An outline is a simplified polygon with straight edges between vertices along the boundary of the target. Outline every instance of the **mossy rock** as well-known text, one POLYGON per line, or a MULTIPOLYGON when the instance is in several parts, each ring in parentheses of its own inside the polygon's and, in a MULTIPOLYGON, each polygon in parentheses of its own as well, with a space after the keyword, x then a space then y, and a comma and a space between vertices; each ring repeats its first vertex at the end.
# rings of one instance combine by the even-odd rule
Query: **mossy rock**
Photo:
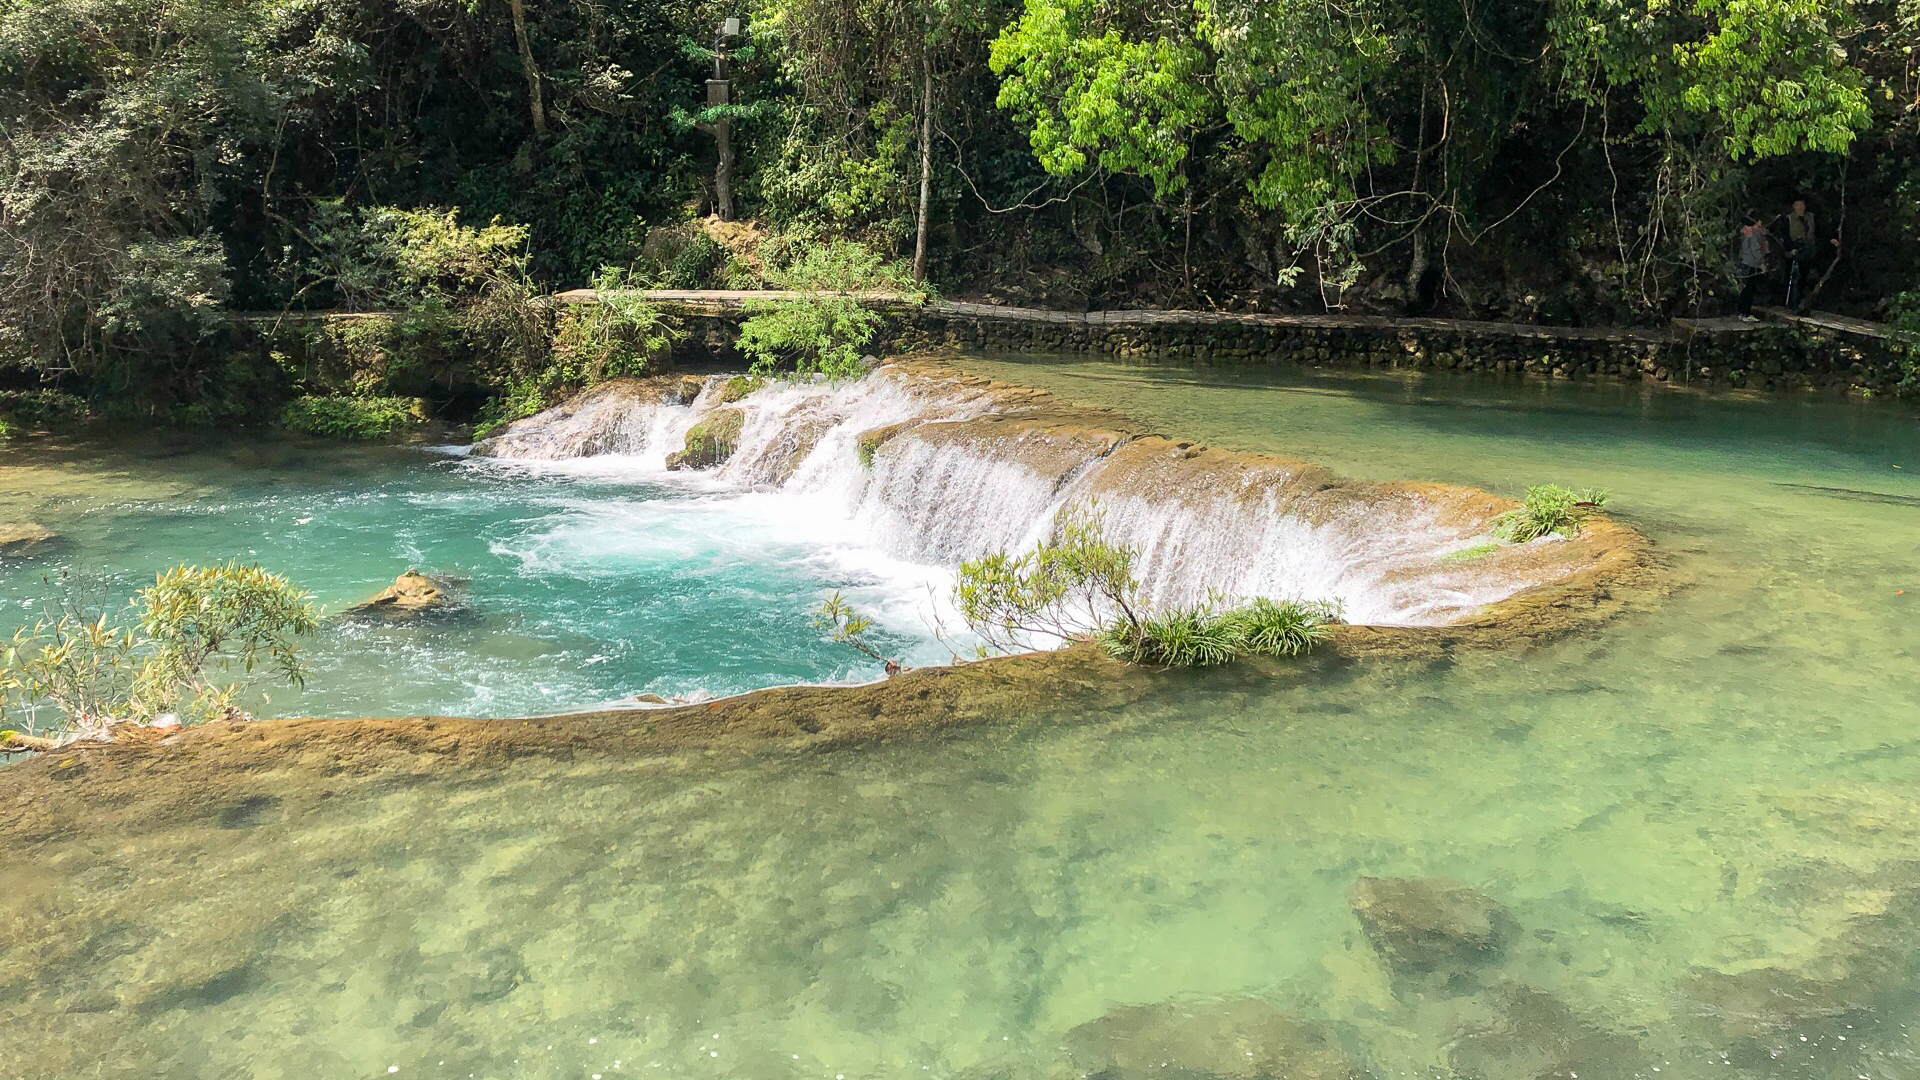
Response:
POLYGON ((451 606, 451 601, 443 584, 411 567, 396 579, 394 583, 364 602, 349 609, 347 614, 353 616, 375 616, 404 618, 442 612, 451 606))
POLYGON ((746 397, 766 385, 766 380, 757 375, 736 375, 727 379, 722 385, 716 395, 716 400, 721 404, 730 404, 746 397))
POLYGON ((731 406, 715 410, 688 431, 682 451, 668 456, 667 467, 672 470, 712 468, 727 461, 736 450, 745 420, 744 412, 731 406))
POLYGON ((917 419, 887 425, 861 432, 856 437, 856 451, 862 465, 871 468, 880 447, 893 438, 912 428, 920 426, 925 422, 917 419))
POLYGON ((1077 1074, 1109 1080, 1260 1080, 1283 1077, 1293 1080, 1356 1080, 1364 1074, 1342 1051, 1328 1032, 1260 1000, 1242 999, 1207 1003, 1166 1002, 1157 1004, 1123 1006, 1070 1030, 1064 1040, 1077 1074))

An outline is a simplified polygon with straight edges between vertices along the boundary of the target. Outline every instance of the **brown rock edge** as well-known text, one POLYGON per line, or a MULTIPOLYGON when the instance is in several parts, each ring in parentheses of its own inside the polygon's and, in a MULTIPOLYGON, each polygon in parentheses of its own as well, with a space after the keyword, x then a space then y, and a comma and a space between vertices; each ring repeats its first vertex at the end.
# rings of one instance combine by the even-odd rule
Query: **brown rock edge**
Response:
MULTIPOLYGON (((884 681, 853 687, 782 686, 695 705, 510 719, 481 719, 431 716, 224 722, 173 730, 126 728, 112 744, 75 745, 0 769, 0 845, 41 840, 98 822, 103 830, 132 816, 151 826, 197 817, 236 792, 257 791, 276 772, 352 776, 378 771, 421 772, 451 767, 487 767, 521 755, 655 757, 684 752, 801 752, 837 749, 898 737, 924 737, 1020 712, 1092 713, 1181 691, 1178 675, 1121 664, 1088 645, 908 672, 884 681)), ((1521 649, 1594 627, 1652 603, 1666 587, 1648 540, 1630 528, 1597 516, 1568 545, 1579 557, 1570 576, 1520 593, 1438 628, 1339 625, 1313 655, 1295 660, 1243 659, 1238 679, 1300 678, 1318 666, 1375 658, 1438 659, 1456 650, 1521 649)), ((954 381, 991 396, 1003 412, 992 420, 1013 435, 1025 431, 1111 435, 1117 441, 1155 439, 1121 417, 1055 402, 1042 392, 964 375, 938 360, 912 359, 889 365, 896 372, 954 381)), ((1459 487, 1395 484, 1378 489, 1464 496, 1489 516, 1515 505, 1509 500, 1459 487)), ((1191 457, 1216 456, 1243 464, 1281 459, 1174 443, 1191 457)))

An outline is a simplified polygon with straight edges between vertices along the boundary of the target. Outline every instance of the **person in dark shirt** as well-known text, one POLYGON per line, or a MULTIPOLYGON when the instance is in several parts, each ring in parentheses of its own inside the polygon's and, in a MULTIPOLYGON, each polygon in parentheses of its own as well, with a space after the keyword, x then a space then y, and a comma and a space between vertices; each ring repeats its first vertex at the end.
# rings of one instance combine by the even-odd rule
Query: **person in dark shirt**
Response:
MULTIPOLYGON (((1786 286, 1785 307, 1797 314, 1804 309, 1806 302, 1805 294, 1807 271, 1818 247, 1818 235, 1815 217, 1808 208, 1804 199, 1795 199, 1786 218, 1786 286)), ((1837 248, 1838 238, 1831 241, 1837 248)))

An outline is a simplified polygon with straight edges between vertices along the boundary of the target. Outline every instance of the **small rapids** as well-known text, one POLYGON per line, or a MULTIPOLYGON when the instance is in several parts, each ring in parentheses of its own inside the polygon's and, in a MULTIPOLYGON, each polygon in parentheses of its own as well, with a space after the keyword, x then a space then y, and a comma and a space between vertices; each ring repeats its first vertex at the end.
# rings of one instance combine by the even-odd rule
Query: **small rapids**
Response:
POLYGON ((1538 558, 1448 559, 1450 554, 1486 543, 1492 500, 1467 488, 1356 484, 1308 464, 1200 448, 1155 436, 1133 436, 1088 423, 1086 414, 992 385, 889 367, 854 383, 774 383, 730 400, 726 378, 633 380, 605 385, 556 408, 521 421, 472 449, 475 456, 688 486, 718 496, 751 497, 754 514, 777 514, 793 533, 868 552, 876 561, 949 573, 963 561, 997 550, 1021 551, 1044 540, 1068 507, 1096 506, 1109 539, 1136 548, 1144 590, 1157 605, 1266 597, 1336 601, 1350 622, 1380 625, 1441 625, 1561 574, 1565 568, 1538 558), (730 454, 705 469, 672 468, 692 435, 729 432, 730 454))

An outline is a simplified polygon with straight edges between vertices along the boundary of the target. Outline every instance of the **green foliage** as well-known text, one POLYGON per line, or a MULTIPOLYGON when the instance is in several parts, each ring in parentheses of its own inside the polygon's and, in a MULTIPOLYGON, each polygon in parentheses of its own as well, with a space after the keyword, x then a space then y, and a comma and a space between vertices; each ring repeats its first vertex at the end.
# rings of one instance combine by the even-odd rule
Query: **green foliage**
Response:
POLYGON ((803 300, 753 300, 746 305, 736 347, 751 361, 753 373, 762 377, 788 377, 820 374, 835 379, 856 378, 864 374, 863 350, 881 325, 881 317, 852 297, 823 295, 803 300))
POLYGON ((957 608, 969 628, 994 647, 1008 651, 1021 650, 1033 638, 1079 639, 1092 635, 1117 617, 1136 631, 1144 619, 1136 570, 1137 552, 1107 540, 1098 507, 1075 507, 1062 511, 1048 540, 1017 556, 1001 550, 961 564, 953 591, 957 608))
POLYGON ((1861 72, 1849 63, 1842 43, 1858 30, 1855 5, 1847 0, 1701 0, 1649 7, 1634 0, 1576 0, 1560 5, 1554 22, 1564 58, 1588 81, 1623 85, 1637 92, 1644 108, 1642 131, 1692 134, 1698 124, 1730 159, 1753 159, 1807 151, 1842 153, 1870 120, 1861 72))
POLYGON ((553 345, 547 356, 510 367, 499 384, 500 392, 487 403, 475 433, 479 438, 505 424, 548 408, 564 397, 610 379, 644 375, 665 367, 685 328, 644 299, 630 293, 638 287, 629 272, 607 266, 595 278, 594 287, 601 292, 596 302, 569 304, 556 318, 553 345))
POLYGON ((1607 493, 1597 490, 1577 491, 1556 485, 1537 485, 1529 488, 1522 507, 1501 515, 1493 521, 1493 534, 1503 540, 1521 544, 1554 533, 1570 536, 1578 535, 1587 519, 1607 503, 1607 493))
POLYGON ((281 576, 236 561, 209 567, 181 565, 160 574, 117 619, 68 613, 17 631, 0 657, 0 699, 9 713, 26 713, 30 731, 38 709, 52 708, 71 737, 104 740, 115 722, 145 723, 171 713, 184 722, 247 717, 239 702, 246 692, 264 683, 302 685, 307 673, 295 639, 316 629, 317 612, 308 596, 281 576))
POLYGON ((778 287, 803 293, 799 299, 753 300, 746 303, 737 346, 751 362, 753 374, 763 377, 821 374, 831 378, 854 378, 865 373, 862 356, 884 319, 851 293, 882 293, 914 298, 922 295, 906 269, 853 241, 784 238, 772 246, 769 276, 778 287))
POLYGON ((1439 562, 1465 562, 1474 560, 1500 550, 1500 544, 1489 543, 1477 545, 1449 553, 1440 557, 1439 562))
POLYGON ((1003 79, 997 101, 1030 126, 1031 147, 1042 165, 1053 174, 1075 174, 1091 164, 1109 172, 1141 174, 1162 194, 1178 190, 1187 183, 1182 168, 1188 154, 1190 133, 1204 124, 1216 106, 1204 89, 1205 54, 1191 36, 1166 34, 1165 23, 1145 16, 1142 26, 1123 25, 1131 10, 1090 0, 1027 0, 1022 16, 992 41, 989 64, 1003 79))
POLYGON ((586 386, 612 378, 645 374, 663 363, 679 335, 659 309, 639 297, 623 291, 637 288, 624 271, 608 266, 595 279, 594 288, 600 292, 598 302, 570 305, 557 319, 551 368, 586 386))
MULTIPOLYGON (((1893 303, 1889 325, 1894 335, 1890 346, 1903 371, 1903 377, 1897 389, 1904 396, 1920 394, 1920 288, 1900 294, 1893 303)), ((1916 12, 1916 18, 1920 20, 1920 12, 1916 12)))
POLYGON ((882 293, 917 302, 928 295, 926 287, 913 281, 909 268, 857 241, 844 238, 822 238, 804 231, 771 237, 763 246, 763 254, 769 262, 766 274, 773 287, 806 292, 842 291, 882 293))
MULTIPOLYGON (((712 9, 683 0, 532 5, 523 26, 546 108, 535 124, 510 5, 409 0, 18 0, 1 8, 0 91, 0 362, 39 371, 118 416, 224 419, 277 406, 287 392, 368 394, 503 392, 515 403, 543 399, 552 316, 540 296, 585 281, 597 265, 644 266, 647 282, 687 288, 760 285, 760 260, 708 234, 715 121, 734 125, 736 202, 757 227, 856 237, 881 257, 908 251, 925 187, 932 266, 951 285, 1044 304, 1289 304, 1283 289, 1306 285, 1338 305, 1351 287, 1388 306, 1424 271, 1439 271, 1454 313, 1492 318, 1663 319, 1717 288, 1733 220, 1804 190, 1831 232, 1846 190, 1849 263, 1820 301, 1865 310, 1912 286, 1914 190, 1914 0, 1345 0, 1341 4, 1213 0, 914 0, 755 0, 732 50, 734 104, 695 109, 711 70, 712 9), (346 308, 398 313, 388 327, 359 326, 313 361, 292 344, 294 386, 234 388, 231 355, 247 345, 228 313, 346 308)), ((846 371, 870 320, 845 306, 755 334, 763 364, 846 371)), ((560 337, 598 354, 607 339, 593 328, 561 326, 560 337)))
POLYGON ((420 424, 426 419, 423 402, 416 398, 390 397, 310 396, 295 399, 286 406, 281 421, 291 429, 330 438, 366 441, 386 438, 420 424))
POLYGON ((1311 602, 1258 598, 1225 614, 1222 619, 1230 624, 1236 651, 1267 656, 1294 656, 1308 651, 1328 636, 1330 625, 1340 617, 1340 605, 1330 602, 1311 602))
POLYGON ((1108 540, 1096 505, 1063 511, 1049 540, 1018 556, 999 551, 962 564, 954 588, 955 603, 968 627, 994 648, 1007 652, 1026 648, 1037 639, 1093 640, 1111 655, 1131 663, 1176 667, 1214 666, 1244 655, 1293 656, 1306 651, 1324 638, 1338 614, 1338 605, 1258 598, 1224 612, 1218 596, 1198 605, 1153 610, 1146 601, 1136 575, 1137 553, 1131 548, 1108 540))
POLYGON ((1148 615, 1136 623, 1121 617, 1104 626, 1097 635, 1097 641, 1109 654, 1130 663, 1172 667, 1194 667, 1215 666, 1230 662, 1241 649, 1242 643, 1236 622, 1215 612, 1211 605, 1177 608, 1148 615))
POLYGON ((858 613, 839 591, 835 591, 816 610, 809 621, 813 628, 825 634, 831 642, 851 648, 870 658, 886 665, 889 675, 900 670, 900 665, 882 653, 869 637, 874 625, 871 619, 858 613))
POLYGON ((1119 617, 1102 626, 1095 640, 1111 655, 1131 663, 1173 667, 1217 666, 1246 655, 1289 657, 1303 654, 1328 637, 1331 623, 1338 618, 1338 605, 1257 598, 1239 607, 1222 611, 1217 596, 1204 604, 1151 613, 1136 623, 1119 617))
POLYGON ((70 423, 84 418, 87 413, 86 402, 77 396, 49 389, 0 391, 0 417, 13 424, 25 427, 40 427, 70 423))
POLYGON ((659 287, 670 289, 706 289, 716 287, 722 270, 727 260, 727 251, 718 241, 704 232, 696 232, 677 251, 657 279, 659 287))

